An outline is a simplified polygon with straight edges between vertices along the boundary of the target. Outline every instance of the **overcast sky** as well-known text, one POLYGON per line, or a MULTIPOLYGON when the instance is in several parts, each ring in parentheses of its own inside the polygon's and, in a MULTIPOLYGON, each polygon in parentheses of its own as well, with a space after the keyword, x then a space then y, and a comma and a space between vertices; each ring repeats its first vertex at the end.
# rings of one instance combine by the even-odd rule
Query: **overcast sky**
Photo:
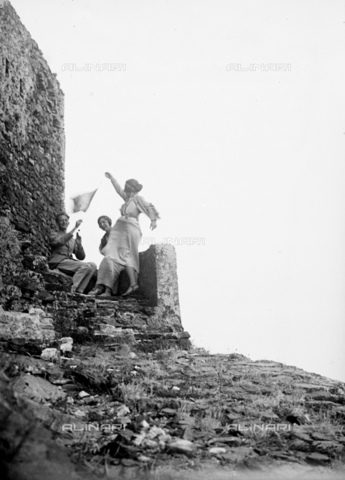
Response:
POLYGON ((121 201, 103 174, 109 170, 122 185, 129 178, 137 178, 144 186, 142 195, 155 205, 162 217, 153 235, 149 229, 149 220, 140 216, 145 242, 163 242, 170 238, 176 243, 190 243, 176 246, 182 319, 195 344, 209 349, 212 353, 237 351, 254 359, 274 360, 345 381, 345 233, 344 229, 345 181, 344 147, 345 131, 344 2, 334 0, 227 0, 12 0, 12 4, 44 55, 65 93, 66 167, 66 206, 70 196, 100 187, 90 208, 84 217, 82 232, 88 260, 99 262, 98 246, 102 233, 95 221, 100 214, 107 214, 115 221, 119 214, 121 201))

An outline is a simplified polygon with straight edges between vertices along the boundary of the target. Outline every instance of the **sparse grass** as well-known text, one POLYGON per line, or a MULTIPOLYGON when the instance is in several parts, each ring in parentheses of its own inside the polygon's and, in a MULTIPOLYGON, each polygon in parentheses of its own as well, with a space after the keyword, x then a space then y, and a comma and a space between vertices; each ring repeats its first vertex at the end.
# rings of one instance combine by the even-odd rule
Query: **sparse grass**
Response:
POLYGON ((141 399, 149 396, 148 392, 144 385, 140 382, 133 381, 133 382, 125 384, 123 383, 119 385, 119 387, 122 393, 124 403, 129 404, 137 401, 141 399))
POLYGON ((321 416, 320 414, 317 424, 317 431, 324 434, 334 436, 334 435, 337 431, 340 432, 345 432, 344 421, 339 419, 340 420, 334 419, 334 417, 330 414, 329 410, 325 412, 321 412, 321 416))
POLYGON ((158 379, 163 378, 167 375, 165 369, 163 369, 161 364, 157 361, 156 360, 152 360, 148 362, 143 366, 143 370, 147 379, 153 379, 157 380, 158 379))
POLYGON ((157 391, 157 389, 161 388, 161 382, 152 378, 150 379, 145 379, 143 382, 147 391, 150 396, 153 396, 155 391, 157 391))
MULTIPOLYGON (((342 422, 335 420, 334 415, 326 408, 316 412, 310 408, 305 400, 305 392, 299 390, 290 395, 282 392, 291 391, 285 383, 274 383, 270 385, 257 372, 245 367, 231 369, 231 365, 226 359, 215 356, 210 357, 187 355, 176 349, 160 350, 150 354, 141 354, 139 359, 134 360, 129 357, 131 350, 129 344, 123 344, 116 353, 90 346, 81 348, 82 361, 86 360, 87 368, 95 372, 107 372, 111 366, 114 370, 115 388, 114 398, 129 407, 132 415, 146 408, 155 412, 153 405, 158 405, 158 410, 164 407, 176 409, 176 416, 171 417, 158 414, 153 417, 160 427, 170 429, 172 417, 177 426, 180 420, 186 420, 179 425, 188 425, 197 442, 205 443, 202 448, 207 452, 207 440, 218 435, 232 435, 231 430, 226 429, 231 422, 227 416, 236 418, 235 422, 244 426, 254 425, 255 420, 257 425, 286 423, 286 416, 292 414, 303 418, 310 412, 312 422, 307 421, 306 426, 313 431, 329 435, 334 434, 335 424, 340 426, 342 422), (260 383, 264 387, 271 386, 265 393, 260 393, 260 383), (269 412, 275 413, 279 418, 269 419, 269 412), (173 391, 174 381, 180 389, 173 391), (251 390, 245 388, 258 384, 251 390), (263 420, 258 420, 262 414, 263 420), (143 405, 139 401, 144 399, 143 405)), ((260 455, 269 455, 273 451, 284 451, 288 448, 291 434, 290 430, 267 429, 261 428, 250 428, 243 433, 241 445, 256 447, 261 451, 260 455)), ((186 472, 172 468, 171 472, 164 466, 161 471, 153 458, 150 467, 156 468, 143 477, 136 473, 133 479, 161 480, 222 479, 241 478, 238 471, 229 469, 226 474, 214 470, 207 472, 202 469, 195 472, 192 465, 193 459, 186 472)), ((176 436, 181 435, 183 428, 176 427, 176 436)), ((343 466, 344 458, 339 454, 338 463, 343 466)))
POLYGON ((179 355, 181 351, 176 348, 168 348, 170 349, 165 349, 157 350, 154 354, 155 359, 163 363, 167 363, 174 362, 179 355))
POLYGON ((118 352, 119 355, 124 358, 128 358, 130 353, 131 353, 131 349, 130 345, 125 343, 125 344, 120 345, 118 352))
POLYGON ((202 433, 210 433, 214 434, 214 430, 221 427, 221 424, 219 420, 215 418, 211 415, 207 415, 204 417, 197 417, 195 425, 202 433))
POLYGON ((276 407, 279 407, 280 403, 284 400, 285 396, 280 389, 273 395, 268 395, 270 396, 260 394, 258 395, 253 395, 251 398, 252 403, 250 404, 256 407, 268 409, 272 409, 276 407))
POLYGON ((179 418, 183 418, 186 416, 190 416, 192 408, 192 402, 183 400, 181 400, 180 406, 177 412, 179 418))
POLYGON ((259 442, 262 445, 266 445, 271 447, 274 445, 280 447, 278 448, 283 448, 284 443, 283 441, 283 437, 289 435, 288 429, 286 432, 270 430, 258 428, 254 428, 246 431, 246 437, 253 440, 257 443, 259 442))

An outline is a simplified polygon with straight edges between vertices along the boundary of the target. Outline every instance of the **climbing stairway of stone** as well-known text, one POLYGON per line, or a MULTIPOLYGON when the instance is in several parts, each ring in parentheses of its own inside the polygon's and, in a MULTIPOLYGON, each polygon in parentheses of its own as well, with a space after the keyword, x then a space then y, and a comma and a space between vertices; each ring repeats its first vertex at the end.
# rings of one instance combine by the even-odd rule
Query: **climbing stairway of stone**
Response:
POLYGON ((78 295, 62 294, 47 310, 55 319, 56 328, 62 336, 72 336, 79 342, 92 341, 103 342, 105 346, 127 343, 135 344, 137 349, 146 351, 175 346, 182 348, 189 348, 190 344, 188 340, 190 335, 181 328, 161 323, 155 308, 147 305, 147 299, 143 294, 137 293, 129 298, 117 297, 110 299, 95 298, 84 295, 78 295))
POLYGON ((120 277, 119 295, 108 298, 94 297, 86 295, 70 293, 72 282, 71 278, 56 270, 49 270, 46 257, 26 254, 22 264, 28 269, 25 273, 26 282, 22 289, 21 297, 14 301, 4 302, 5 308, 0 307, 0 343, 5 342, 17 351, 28 349, 36 353, 43 348, 54 347, 59 339, 65 337, 72 337, 75 343, 102 342, 110 347, 125 343, 135 345, 137 349, 147 351, 175 346, 182 349, 190 347, 189 335, 182 327, 179 303, 175 249, 170 245, 153 245, 147 251, 140 253, 141 272, 139 278, 139 290, 129 297, 122 297, 120 293, 126 290, 125 284, 128 280, 125 275, 120 277))

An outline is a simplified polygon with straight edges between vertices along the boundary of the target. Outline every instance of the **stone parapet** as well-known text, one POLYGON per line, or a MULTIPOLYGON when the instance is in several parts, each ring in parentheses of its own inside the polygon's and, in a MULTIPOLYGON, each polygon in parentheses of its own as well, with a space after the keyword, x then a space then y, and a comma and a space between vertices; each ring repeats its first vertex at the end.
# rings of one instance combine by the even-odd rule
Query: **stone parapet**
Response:
POLYGON ((150 318, 150 322, 151 326, 159 329, 160 326, 169 326, 175 331, 182 331, 181 317, 179 299, 176 254, 174 246, 165 244, 152 245, 144 252, 140 253, 140 266, 139 285, 140 289, 148 299, 148 306, 154 307, 154 314, 150 318))

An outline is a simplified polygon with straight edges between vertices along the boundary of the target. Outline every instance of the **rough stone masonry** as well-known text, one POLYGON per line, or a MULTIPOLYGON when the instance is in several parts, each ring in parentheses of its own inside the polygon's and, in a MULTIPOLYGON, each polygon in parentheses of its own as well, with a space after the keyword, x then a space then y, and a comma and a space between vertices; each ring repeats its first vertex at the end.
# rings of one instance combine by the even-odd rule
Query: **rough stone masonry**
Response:
POLYGON ((55 75, 51 71, 40 50, 20 21, 14 9, 8 1, 2 1, 0 12, 0 185, 1 211, 6 213, 16 230, 29 242, 33 253, 46 255, 48 251, 47 247, 48 231, 56 225, 52 213, 63 208, 64 200, 64 153, 65 149, 64 126, 64 96, 55 75))

